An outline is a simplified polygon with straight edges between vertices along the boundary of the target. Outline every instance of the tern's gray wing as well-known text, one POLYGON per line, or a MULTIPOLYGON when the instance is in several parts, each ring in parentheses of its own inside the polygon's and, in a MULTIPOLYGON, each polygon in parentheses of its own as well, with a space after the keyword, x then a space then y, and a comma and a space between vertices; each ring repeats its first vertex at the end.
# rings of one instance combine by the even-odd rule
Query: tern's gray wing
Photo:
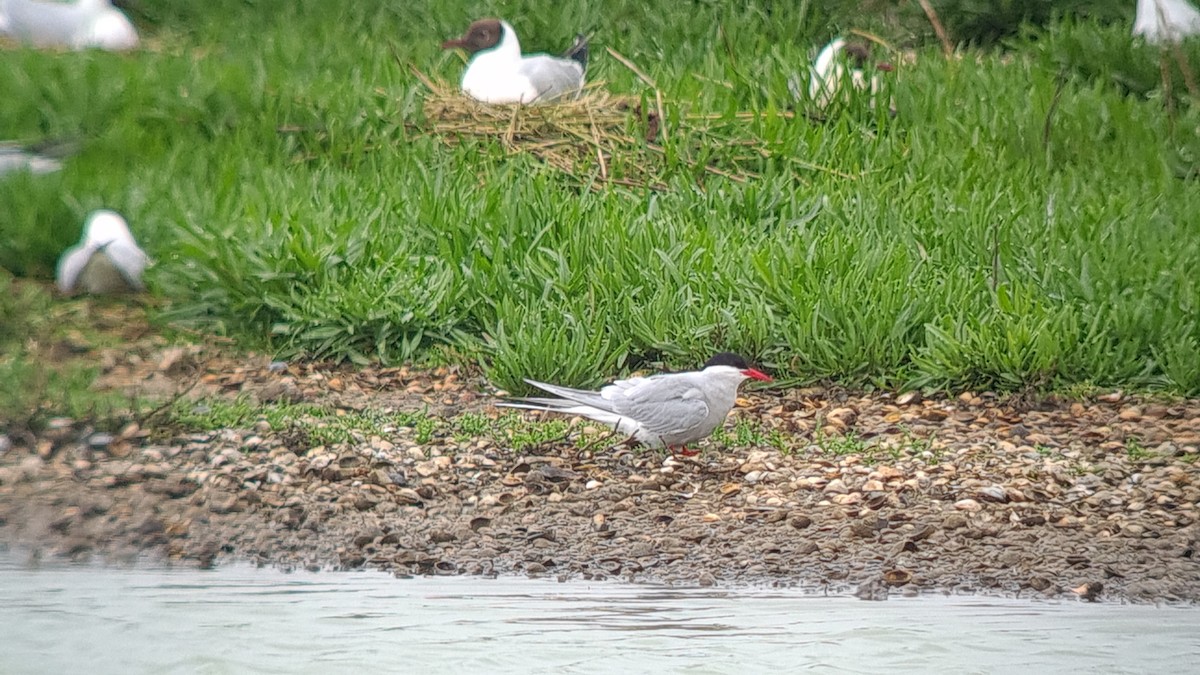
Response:
MULTIPOLYGON (((580 409, 590 407, 565 398, 524 397, 507 399, 496 403, 497 407, 504 407, 555 412, 576 413, 581 414, 580 409)), ((596 412, 607 414, 605 410, 597 410, 596 412)))
MULTIPOLYGON (((581 404, 593 407, 599 410, 612 412, 613 404, 610 397, 605 395, 623 382, 621 381, 605 387, 599 392, 578 389, 545 383, 525 378, 526 383, 564 399, 563 403, 570 405, 576 405, 581 404)), ((542 402, 549 402, 553 399, 523 399, 527 400, 536 400, 542 402)))
MULTIPOLYGON (((711 411, 696 373, 680 373, 616 381, 596 392, 543 383, 527 379, 526 382, 575 404, 586 406, 601 413, 610 413, 617 419, 631 420, 650 436, 655 436, 664 444, 671 444, 673 438, 688 437, 707 420, 711 411)), ((554 404, 545 399, 533 399, 556 409, 568 409, 572 404, 554 404)))
POLYGON ((612 409, 616 413, 636 420, 645 428, 661 437, 685 436, 701 425, 709 416, 710 408, 700 382, 693 373, 681 373, 647 378, 624 390, 621 396, 614 397, 612 409))
POLYGON ((575 61, 546 55, 536 55, 522 59, 519 69, 519 73, 529 79, 538 94, 537 101, 543 102, 578 92, 583 85, 584 73, 582 65, 575 61))
POLYGON ((60 259, 56 271, 56 282, 61 292, 68 295, 73 292, 80 275, 98 247, 92 246, 78 245, 66 251, 60 259))

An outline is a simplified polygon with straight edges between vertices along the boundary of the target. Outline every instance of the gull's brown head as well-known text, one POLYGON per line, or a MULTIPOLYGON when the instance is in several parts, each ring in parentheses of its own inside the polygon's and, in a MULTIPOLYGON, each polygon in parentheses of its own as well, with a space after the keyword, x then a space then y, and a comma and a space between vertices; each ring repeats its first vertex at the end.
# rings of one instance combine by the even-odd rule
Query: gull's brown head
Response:
MULTIPOLYGON (((863 69, 870 63, 872 55, 870 45, 862 43, 854 43, 846 44, 845 51, 857 68, 863 69)), ((892 64, 887 62, 878 62, 874 64, 875 69, 882 71, 889 72, 893 70, 892 64)))
POLYGON ((442 45, 442 49, 462 48, 471 54, 490 49, 498 45, 503 37, 503 27, 500 19, 490 18, 474 21, 462 37, 445 41, 442 45))

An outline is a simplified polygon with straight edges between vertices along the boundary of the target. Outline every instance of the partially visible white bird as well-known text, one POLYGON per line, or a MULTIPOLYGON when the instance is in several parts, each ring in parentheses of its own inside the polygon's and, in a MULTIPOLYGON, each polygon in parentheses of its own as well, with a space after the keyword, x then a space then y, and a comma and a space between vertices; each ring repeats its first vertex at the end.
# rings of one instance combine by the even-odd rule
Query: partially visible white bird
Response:
POLYGON ((443 49, 462 48, 472 55, 462 78, 462 90, 469 96, 485 103, 502 104, 543 102, 578 93, 583 87, 589 48, 585 38, 578 36, 564 58, 542 54, 522 55, 519 40, 512 26, 502 20, 490 18, 473 21, 463 37, 446 41, 442 45, 443 49))
POLYGON ((10 141, 0 141, 0 176, 13 172, 26 170, 34 174, 42 174, 57 171, 63 167, 60 160, 54 157, 38 153, 18 142, 10 141))
POLYGON ((69 3, 44 0, 0 0, 0 32, 39 47, 63 47, 78 50, 93 48, 115 51, 137 48, 139 38, 136 29, 123 12, 112 6, 110 0, 78 0, 69 3))
POLYGON ((1200 12, 1186 0, 1138 0, 1135 21, 1132 32, 1134 36, 1142 35, 1149 43, 1175 42, 1188 37, 1200 34, 1200 12))
MULTIPOLYGON (((836 100, 846 100, 857 91, 870 91, 872 102, 883 86, 878 74, 873 74, 869 83, 863 69, 869 55, 867 48, 860 45, 848 45, 844 39, 838 37, 825 46, 819 53, 811 70, 808 93, 810 99, 821 109, 827 108, 836 100), (854 67, 848 68, 844 54, 855 61, 854 67), (848 71, 852 88, 844 88, 848 71)), ((890 64, 881 62, 875 65, 876 70, 889 71, 893 70, 890 64)), ((793 93, 797 94, 798 86, 793 82, 793 93)))
POLYGON ((527 383, 560 398, 521 398, 498 403, 499 406, 552 412, 585 417, 602 423, 640 443, 653 448, 667 447, 673 454, 679 447, 688 455, 687 445, 705 438, 721 425, 735 404, 739 384, 748 378, 771 382, 770 376, 748 366, 743 357, 724 351, 713 356, 700 371, 672 373, 618 380, 595 391, 580 390, 526 379, 527 383))
POLYGON ((79 290, 92 294, 110 294, 140 291, 145 288, 141 278, 149 258, 137 244, 124 218, 111 210, 98 210, 91 213, 85 222, 83 239, 81 243, 67 250, 59 260, 56 277, 58 288, 65 294, 72 294, 79 290))

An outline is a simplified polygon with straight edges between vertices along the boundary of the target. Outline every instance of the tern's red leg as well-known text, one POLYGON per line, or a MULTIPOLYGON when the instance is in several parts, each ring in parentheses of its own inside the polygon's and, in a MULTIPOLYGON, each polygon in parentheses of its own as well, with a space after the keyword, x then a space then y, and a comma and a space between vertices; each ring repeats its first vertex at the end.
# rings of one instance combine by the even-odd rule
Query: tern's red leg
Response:
POLYGON ((678 446, 678 451, 676 446, 667 446, 667 448, 671 453, 672 457, 678 460, 681 457, 692 457, 699 454, 699 450, 689 450, 686 445, 678 446))

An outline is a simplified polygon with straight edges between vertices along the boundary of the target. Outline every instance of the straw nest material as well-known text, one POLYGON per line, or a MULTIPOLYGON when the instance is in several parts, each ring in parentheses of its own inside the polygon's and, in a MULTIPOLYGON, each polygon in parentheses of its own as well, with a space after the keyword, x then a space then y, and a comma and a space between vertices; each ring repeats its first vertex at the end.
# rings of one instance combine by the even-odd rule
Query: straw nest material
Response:
POLYGON ((423 121, 418 128, 451 144, 470 138, 492 139, 500 142, 510 154, 528 153, 593 189, 608 183, 640 187, 662 188, 660 161, 655 143, 660 134, 659 114, 652 99, 646 107, 639 98, 609 94, 600 83, 592 83, 576 98, 560 99, 551 103, 534 105, 498 105, 481 103, 464 95, 457 86, 433 79, 414 69, 416 75, 429 90, 423 105, 423 121))

